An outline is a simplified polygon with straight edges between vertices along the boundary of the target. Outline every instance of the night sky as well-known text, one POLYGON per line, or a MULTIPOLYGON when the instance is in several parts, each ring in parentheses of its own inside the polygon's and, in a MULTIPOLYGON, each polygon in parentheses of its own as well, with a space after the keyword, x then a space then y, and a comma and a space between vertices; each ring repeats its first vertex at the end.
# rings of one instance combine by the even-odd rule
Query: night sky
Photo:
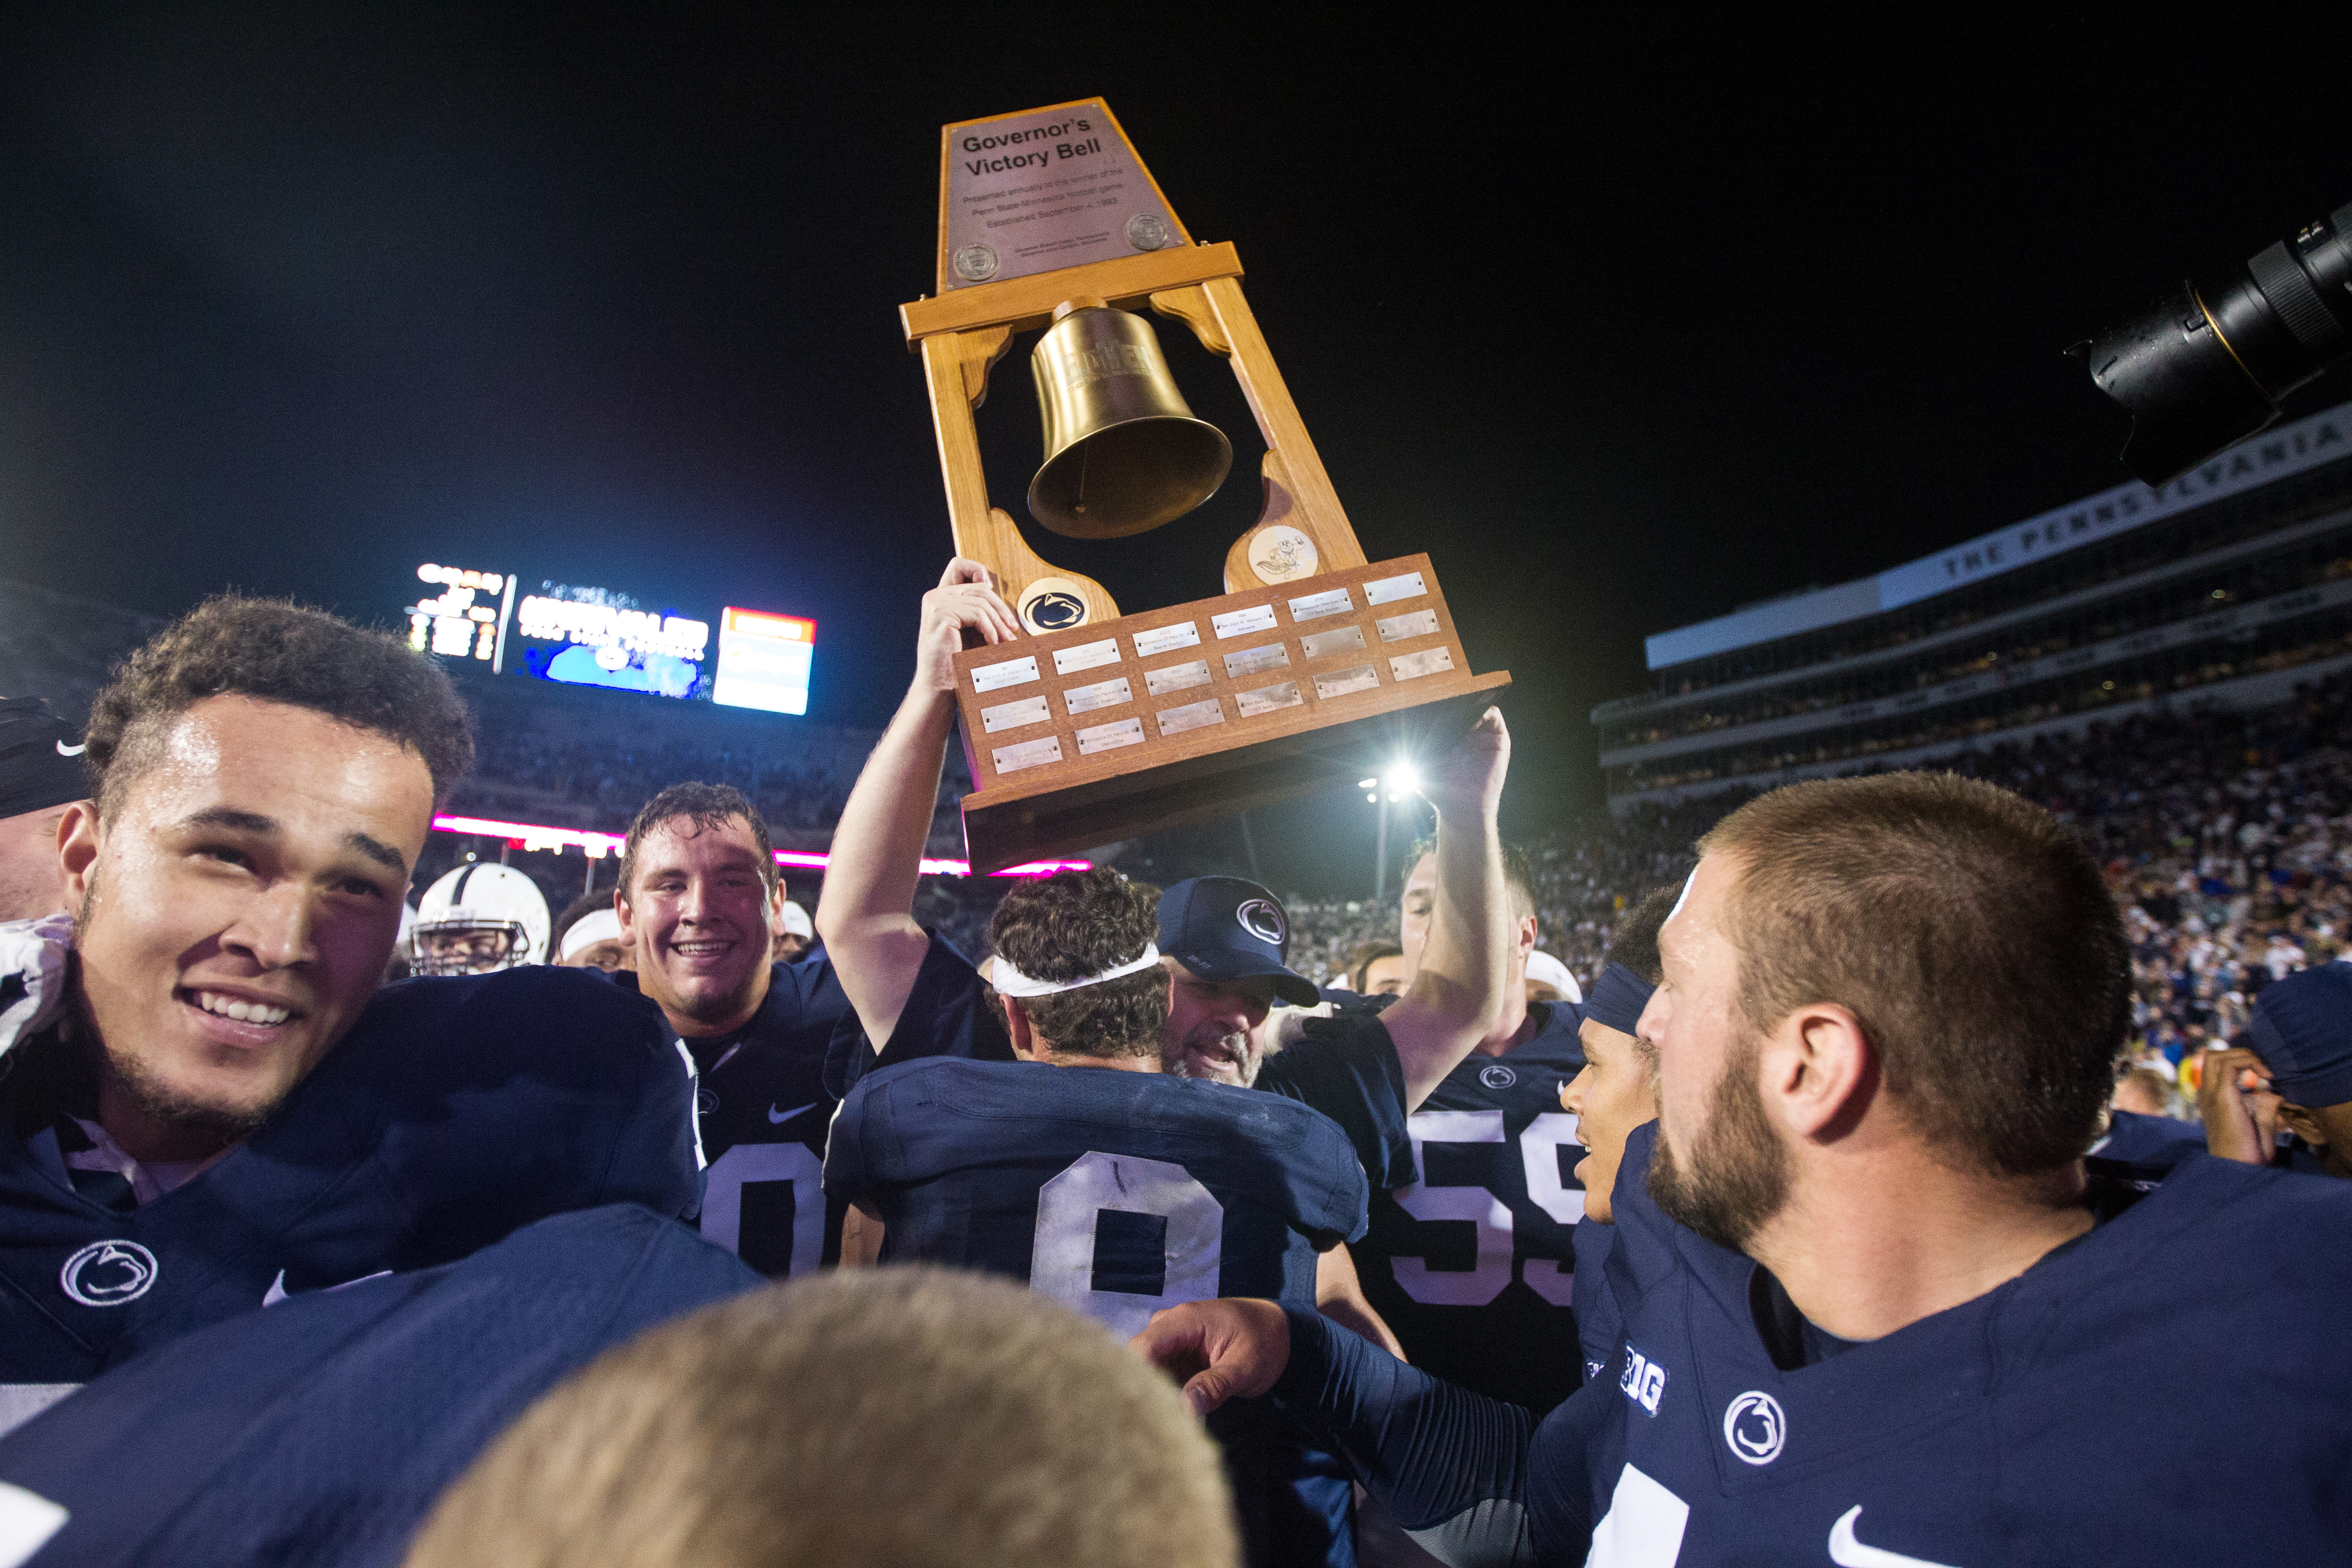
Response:
MULTIPOLYGON (((617 588, 656 606, 739 604, 814 616, 820 627, 812 719, 878 725, 904 686, 914 605, 950 548, 922 381, 894 307, 931 289, 940 122, 1102 94, 1196 238, 1238 245, 1252 303, 1370 556, 1431 552, 1479 669, 1512 669, 1516 826, 1599 803, 1590 707, 1646 684, 1640 637, 1790 589, 1858 576, 2119 481, 2123 417, 2059 351, 2211 264, 2235 262, 2352 196, 2344 28, 2217 51, 2212 19, 2132 41, 2063 23, 1871 37, 1665 24, 1643 34, 1594 31, 1572 11, 1446 9, 1424 29, 1143 7, 838 8, 824 21, 498 7, 79 6, 0 21, 0 574, 159 613, 229 584, 389 620, 426 559, 617 588)), ((1192 407, 1235 440, 1234 479, 1200 513, 1141 539, 1083 545, 1033 530, 1041 554, 1101 579, 1129 610, 1216 594, 1223 549, 1255 517, 1257 437, 1228 371, 1170 321, 1160 334, 1192 407)), ((1024 340, 998 368, 982 420, 995 500, 1014 511, 1040 453, 1024 340)), ((2343 375, 2294 411, 2352 396, 2343 375)))

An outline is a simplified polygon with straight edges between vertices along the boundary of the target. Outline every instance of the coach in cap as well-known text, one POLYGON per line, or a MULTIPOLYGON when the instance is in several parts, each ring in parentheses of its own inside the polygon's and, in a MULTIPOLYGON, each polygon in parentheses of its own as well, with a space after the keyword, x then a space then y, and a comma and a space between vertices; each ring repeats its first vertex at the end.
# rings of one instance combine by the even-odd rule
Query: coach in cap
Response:
POLYGON ((68 807, 89 795, 79 736, 37 698, 0 699, 0 921, 33 919, 66 909, 65 887, 59 855, 59 827, 68 807))
POLYGON ((2338 1177, 2352 1177, 2352 964, 2338 962, 2298 972, 2261 990, 2250 1026, 2254 1047, 2209 1052, 2203 1059, 2199 1099, 2210 1152, 2253 1164, 2273 1164, 2338 1177), (2241 1080, 2247 1069, 2269 1079, 2268 1095, 2276 1097, 2275 1120, 2295 1136, 2284 1149, 2275 1148, 2269 1115, 2258 1113, 2241 1080))

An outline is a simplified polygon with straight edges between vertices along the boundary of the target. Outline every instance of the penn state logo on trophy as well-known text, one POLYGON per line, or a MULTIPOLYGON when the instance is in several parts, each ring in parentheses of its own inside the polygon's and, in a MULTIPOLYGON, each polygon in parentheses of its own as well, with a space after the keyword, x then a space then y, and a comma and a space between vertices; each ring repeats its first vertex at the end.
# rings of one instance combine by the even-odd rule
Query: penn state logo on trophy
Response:
MULTIPOLYGON (((936 294, 900 307, 901 328, 924 367, 956 552, 988 567, 1029 637, 967 651, 956 658, 960 727, 975 789, 961 804, 971 868, 981 873, 1318 792, 1360 773, 1369 756, 1448 743, 1510 682, 1507 673, 1475 675, 1427 555, 1368 563, 1241 288, 1243 268, 1233 245, 1195 242, 1103 100, 1097 98, 943 126, 936 294), (1146 312, 1179 321, 1234 371, 1257 423, 1262 510, 1223 558, 1220 594, 1126 615, 1098 582, 1042 558, 1012 515, 991 502, 975 421, 996 363, 1026 336, 1044 456, 1023 498, 1034 528, 1072 539, 1118 540, 1146 533, 1190 512, 1219 490, 1235 460, 1232 438, 1192 412, 1146 312)), ((1174 584, 1205 571, 1171 559, 1154 575, 1174 584)))
POLYGON ((147 1293, 160 1272, 157 1261, 152 1251, 135 1242, 115 1239, 91 1243, 72 1253, 60 1270, 60 1287, 70 1299, 87 1307, 121 1306, 147 1293))

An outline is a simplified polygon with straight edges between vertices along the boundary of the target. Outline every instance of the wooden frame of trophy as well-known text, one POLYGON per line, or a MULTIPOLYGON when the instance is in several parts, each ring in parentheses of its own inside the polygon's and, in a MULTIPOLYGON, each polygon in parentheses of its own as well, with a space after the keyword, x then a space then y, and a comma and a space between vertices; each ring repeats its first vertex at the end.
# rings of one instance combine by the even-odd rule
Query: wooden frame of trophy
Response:
POLYGON ((1235 247, 1192 242, 1099 98, 943 127, 938 295, 900 307, 903 331, 924 366, 957 552, 989 567, 1031 637, 963 651, 955 658, 960 726, 975 789, 961 803, 968 852, 975 874, 1314 793, 1394 752, 1448 744, 1510 681, 1507 672, 1475 676, 1426 554, 1368 563, 1244 298, 1235 247), (1007 513, 990 503, 973 415, 1014 334, 1049 326, 1072 309, 1143 304, 1190 327, 1207 350, 1229 361, 1264 439, 1262 513, 1226 553, 1222 596, 1125 616, 1100 584, 1036 556, 1007 513))

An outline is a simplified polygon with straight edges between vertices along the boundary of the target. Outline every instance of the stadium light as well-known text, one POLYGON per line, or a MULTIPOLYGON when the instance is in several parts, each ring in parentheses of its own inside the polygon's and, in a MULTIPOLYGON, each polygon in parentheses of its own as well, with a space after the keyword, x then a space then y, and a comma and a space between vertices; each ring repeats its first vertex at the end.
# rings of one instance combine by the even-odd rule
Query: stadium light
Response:
MULTIPOLYGON (((433 829, 455 834, 503 838, 526 852, 560 852, 575 845, 592 860, 621 853, 625 837, 600 832, 438 814, 431 821, 433 829)), ((1066 870, 1090 870, 1093 862, 1082 859, 1060 859, 1031 862, 989 874, 1000 878, 1042 878, 1066 870)), ((829 853, 776 850, 772 854, 777 865, 823 870, 829 865, 829 853)), ((919 862, 920 874, 967 877, 972 874, 968 860, 925 858, 919 862)))

